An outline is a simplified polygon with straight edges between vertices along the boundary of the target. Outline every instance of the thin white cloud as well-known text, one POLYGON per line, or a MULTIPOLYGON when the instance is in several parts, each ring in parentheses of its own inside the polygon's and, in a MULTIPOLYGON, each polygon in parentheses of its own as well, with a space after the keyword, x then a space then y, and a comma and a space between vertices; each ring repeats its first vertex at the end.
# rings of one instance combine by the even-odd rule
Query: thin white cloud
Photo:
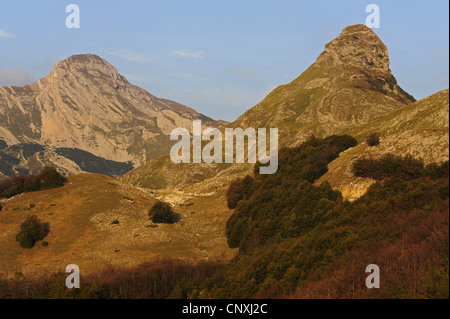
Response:
POLYGON ((176 56, 178 57, 189 58, 200 59, 204 58, 204 56, 203 52, 199 51, 181 50, 174 50, 170 52, 171 57, 172 56, 176 56))
POLYGON ((30 84, 36 81, 36 79, 30 76, 27 72, 20 68, 16 68, 10 71, 2 69, 0 69, 0 86, 4 86, 13 85, 20 86, 28 84, 30 84))
POLYGON ((201 81, 204 79, 191 73, 173 73, 169 75, 173 77, 174 77, 187 81, 201 81))
POLYGON ((257 81, 258 79, 258 78, 253 71, 249 70, 235 68, 231 68, 232 72, 239 76, 239 77, 250 80, 257 81))
POLYGON ((15 35, 12 34, 5 31, 6 30, 0 29, 0 38, 15 38, 15 35))
POLYGON ((156 56, 147 54, 145 53, 136 53, 131 51, 125 50, 118 50, 116 51, 109 51, 108 54, 114 56, 118 57, 125 60, 133 62, 145 62, 143 63, 153 62, 156 58, 156 56))

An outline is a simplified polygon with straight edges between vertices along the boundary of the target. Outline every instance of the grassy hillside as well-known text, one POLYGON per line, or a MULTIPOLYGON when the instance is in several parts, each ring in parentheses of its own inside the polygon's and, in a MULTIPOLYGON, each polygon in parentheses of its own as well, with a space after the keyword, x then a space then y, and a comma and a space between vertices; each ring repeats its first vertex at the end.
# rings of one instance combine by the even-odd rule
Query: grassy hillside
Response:
POLYGON ((400 88, 389 67, 388 49, 372 30, 362 25, 354 25, 345 28, 339 36, 325 46, 325 50, 310 67, 291 83, 278 87, 273 91, 260 103, 246 112, 233 123, 232 127, 277 127, 280 132, 280 142, 282 146, 292 146, 299 145, 311 135, 323 137, 333 134, 341 134, 365 124, 390 112, 415 101, 413 97, 400 88))
POLYGON ((216 260, 196 264, 178 261, 158 260, 128 269, 109 268, 85 278, 83 290, 71 291, 63 289, 56 283, 63 280, 63 274, 47 275, 35 279, 0 280, 0 296, 10 297, 45 298, 249 298, 448 298, 449 286, 449 163, 425 166, 420 160, 392 156, 387 159, 360 161, 356 171, 358 175, 379 179, 359 200, 352 202, 344 201, 340 193, 332 190, 328 182, 314 187, 313 182, 327 170, 326 165, 342 151, 355 145, 355 140, 347 136, 333 136, 326 139, 312 139, 298 148, 285 149, 280 151, 280 169, 275 175, 246 177, 242 196, 226 225, 228 245, 239 248, 238 254, 228 263, 216 260), (366 289, 366 267, 370 264, 377 264, 381 270, 381 289, 366 289))
MULTIPOLYGON (((363 25, 354 25, 345 28, 339 36, 325 46, 325 50, 310 67, 290 83, 280 86, 274 90, 258 104, 247 111, 235 121, 223 127, 240 128, 279 128, 279 147, 290 147, 299 145, 313 135, 321 138, 335 134, 347 134, 375 120, 383 118, 415 101, 413 97, 401 89, 389 67, 388 49, 372 30, 363 25)), ((251 170, 251 165, 229 165, 219 164, 203 165, 171 164, 169 156, 164 156, 143 165, 125 175, 123 181, 152 189, 176 188, 187 189, 206 189, 202 184, 223 187, 238 174, 245 175, 251 170)))
POLYGON ((423 159, 425 163, 440 163, 449 160, 449 90, 447 89, 432 95, 417 102, 394 111, 359 128, 353 130, 348 133, 357 138, 361 143, 357 146, 340 154, 339 158, 329 164, 329 171, 318 182, 328 181, 333 187, 340 190, 346 199, 355 199, 361 196, 374 181, 371 179, 354 177, 351 171, 352 163, 357 159, 363 157, 379 158, 388 153, 403 156, 408 154, 419 159, 423 159), (376 132, 380 133, 380 145, 369 147, 365 141, 368 135, 376 132))
POLYGON ((75 263, 86 273, 99 270, 109 265, 124 267, 132 266, 159 257, 167 257, 197 260, 214 256, 228 258, 233 255, 233 251, 227 247, 223 229, 230 213, 223 198, 223 205, 218 205, 221 201, 216 198, 206 197, 193 198, 170 193, 155 194, 126 185, 110 177, 94 174, 84 174, 69 177, 67 183, 61 188, 18 195, 1 203, 0 220, 0 250, 2 254, 0 261, 0 272, 9 276, 34 272, 61 272, 68 264, 75 263), (49 246, 43 247, 39 241, 33 249, 23 249, 15 239, 21 223, 30 215, 36 215, 41 221, 50 223, 50 233, 45 239, 49 246), (176 212, 181 215, 181 220, 173 225, 155 225, 149 220, 148 211, 157 198, 172 203, 176 212))

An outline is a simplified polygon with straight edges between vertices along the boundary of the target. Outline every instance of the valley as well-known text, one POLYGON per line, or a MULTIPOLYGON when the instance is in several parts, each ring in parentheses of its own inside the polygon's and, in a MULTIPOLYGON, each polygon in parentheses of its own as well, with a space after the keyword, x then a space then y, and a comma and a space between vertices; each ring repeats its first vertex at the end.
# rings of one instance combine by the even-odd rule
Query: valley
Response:
MULTIPOLYGON (((90 277, 94 291, 103 291, 94 283, 103 271, 134 277, 135 272, 148 279, 167 265, 168 269, 184 269, 189 277, 193 268, 195 284, 182 276, 162 297, 179 296, 193 298, 403 298, 442 297, 448 275, 448 206, 449 89, 443 90, 418 101, 400 87, 390 68, 388 49, 374 31, 363 25, 350 25, 329 43, 313 64, 292 82, 277 87, 260 102, 230 123, 210 118, 185 105, 159 98, 132 84, 104 59, 92 54, 74 55, 58 63, 47 77, 22 87, 0 87, 0 181, 16 175, 38 174, 46 166, 54 167, 69 180, 59 188, 24 193, 8 198, 0 198, 0 277, 17 280, 48 275, 59 276, 68 264, 76 264, 90 277), (200 123, 214 129, 216 138, 241 130, 256 133, 258 127, 271 132, 270 138, 257 147, 279 145, 280 162, 275 174, 261 175, 253 153, 244 152, 235 158, 226 155, 227 145, 202 142, 200 123), (40 241, 31 249, 23 249, 15 239, 22 222, 33 214, 51 227, 44 244, 40 241), (372 257, 387 270, 391 281, 385 293, 366 292, 358 269, 372 262, 372 257), (357 175, 353 166, 358 160, 369 159, 378 165, 390 153, 392 168, 384 179, 357 175), (168 204, 181 219, 174 224, 152 223, 148 211, 158 200, 168 204), (372 134, 379 136, 378 144, 370 146, 367 139, 372 134), (170 152, 179 136, 183 145, 170 152), (171 133, 178 128, 183 133, 171 139, 171 133), (414 177, 400 175, 395 169, 407 171, 414 177), (401 274, 410 279, 411 285, 402 283, 401 274), (274 128, 278 133, 277 141, 271 140, 274 128), (209 157, 201 153, 205 144, 209 157), (230 205, 230 196, 234 196, 234 205, 230 205)), ((120 277, 111 276, 110 287, 120 286, 120 277)), ((242 137, 241 148, 246 149, 253 140, 242 137)), ((153 295, 143 288, 147 297, 153 295)))

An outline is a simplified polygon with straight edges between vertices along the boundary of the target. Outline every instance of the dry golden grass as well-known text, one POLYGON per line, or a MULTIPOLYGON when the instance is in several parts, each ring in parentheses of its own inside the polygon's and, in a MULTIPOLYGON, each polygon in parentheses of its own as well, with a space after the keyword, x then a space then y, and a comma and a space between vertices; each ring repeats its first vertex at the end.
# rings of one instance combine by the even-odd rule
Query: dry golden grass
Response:
POLYGON ((150 190, 139 189, 122 183, 110 177, 94 174, 84 174, 69 177, 68 183, 64 187, 51 190, 22 194, 3 202, 3 209, 0 213, 0 272, 9 276, 34 272, 61 272, 70 264, 77 264, 84 273, 99 270, 108 265, 124 267, 133 266, 157 257, 166 257, 195 260, 221 257, 228 259, 234 255, 234 251, 227 247, 225 235, 225 224, 230 214, 223 193, 212 197, 185 197, 166 193, 152 194, 150 190), (35 213, 43 222, 50 222, 50 233, 44 240, 50 244, 45 248, 40 241, 31 249, 23 249, 15 239, 21 222, 35 213), (174 205, 174 210, 182 216, 180 222, 173 225, 153 225, 147 214, 148 210, 156 200, 155 198, 167 199, 174 205), (119 223, 113 224, 116 219, 119 223))

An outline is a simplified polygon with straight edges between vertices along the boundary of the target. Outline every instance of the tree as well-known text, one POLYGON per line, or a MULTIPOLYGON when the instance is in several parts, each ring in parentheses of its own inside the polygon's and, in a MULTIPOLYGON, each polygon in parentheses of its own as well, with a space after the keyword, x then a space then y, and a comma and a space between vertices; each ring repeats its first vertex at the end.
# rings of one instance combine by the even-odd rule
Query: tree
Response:
POLYGON ((45 167, 43 171, 38 175, 38 179, 40 186, 41 189, 48 189, 63 186, 66 181, 66 178, 62 176, 59 172, 57 172, 55 168, 51 167, 45 167))
POLYGON ((67 179, 57 172, 55 168, 51 167, 47 167, 37 176, 32 175, 22 176, 16 176, 0 181, 0 198, 9 198, 24 192, 30 192, 55 188, 63 186, 67 179))
POLYGON ((149 216, 153 223, 162 223, 173 224, 179 221, 179 215, 174 212, 169 204, 161 201, 157 201, 152 207, 149 211, 149 216))
POLYGON ((370 146, 376 146, 380 144, 380 134, 378 133, 372 133, 371 136, 370 134, 366 140, 366 143, 370 146))
POLYGON ((50 230, 50 226, 49 223, 42 223, 36 215, 32 215, 25 220, 20 226, 20 232, 16 235, 16 239, 20 244, 22 248, 27 248, 31 249, 37 241, 44 239, 48 234, 50 230))

